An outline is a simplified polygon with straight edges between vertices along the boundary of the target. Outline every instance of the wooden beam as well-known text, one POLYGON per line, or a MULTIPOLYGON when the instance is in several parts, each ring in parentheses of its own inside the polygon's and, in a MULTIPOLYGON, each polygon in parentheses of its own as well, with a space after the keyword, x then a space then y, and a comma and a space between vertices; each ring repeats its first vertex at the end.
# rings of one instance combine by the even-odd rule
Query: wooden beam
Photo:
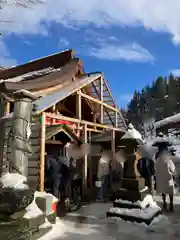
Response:
POLYGON ((45 143, 48 144, 60 145, 64 145, 63 144, 61 141, 57 140, 46 140, 45 143))
MULTIPOLYGON (((83 182, 82 180, 83 187, 82 185, 83 192, 84 194, 84 190, 87 189, 87 177, 88 161, 88 157, 86 154, 83 158, 83 182)), ((87 126, 85 123, 84 127, 83 140, 82 138, 83 143, 87 143, 87 126)))
POLYGON ((83 124, 83 125, 86 124, 88 126, 93 126, 99 128, 105 129, 109 129, 117 131, 121 131, 121 129, 112 127, 107 125, 97 124, 99 123, 94 123, 82 120, 77 119, 64 116, 60 115, 58 115, 50 113, 45 113, 47 117, 51 118, 60 119, 58 120, 63 120, 76 123, 83 124))
POLYGON ((118 109, 111 106, 107 104, 102 101, 92 97, 88 95, 81 92, 82 93, 78 92, 80 93, 77 92, 77 94, 81 95, 81 97, 88 99, 94 102, 104 106, 105 107, 111 109, 113 111, 118 111, 118 109))
POLYGON ((43 112, 41 118, 41 131, 40 148, 40 191, 43 192, 44 192, 44 186, 45 170, 45 134, 46 130, 45 121, 45 112, 43 112))
MULTIPOLYGON (((104 121, 103 117, 104 119, 104 108, 103 104, 100 104, 100 121, 102 125, 104 121)), ((101 76, 100 81, 100 101, 103 102, 103 79, 101 76)))
POLYGON ((100 130, 99 130, 92 128, 87 128, 87 131, 92 132, 94 132, 101 133, 106 131, 100 130))

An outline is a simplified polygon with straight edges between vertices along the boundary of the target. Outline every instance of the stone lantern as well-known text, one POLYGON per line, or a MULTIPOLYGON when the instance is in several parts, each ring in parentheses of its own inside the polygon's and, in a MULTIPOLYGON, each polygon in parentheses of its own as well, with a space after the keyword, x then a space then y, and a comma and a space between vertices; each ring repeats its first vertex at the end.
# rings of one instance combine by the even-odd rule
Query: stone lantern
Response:
POLYGON ((158 216, 161 212, 161 208, 159 208, 153 200, 152 196, 148 194, 148 187, 145 186, 145 179, 143 179, 138 171, 137 166, 138 162, 141 158, 137 150, 139 145, 143 145, 144 142, 140 133, 134 128, 132 124, 130 124, 126 133, 121 139, 121 145, 125 145, 124 152, 125 153, 124 172, 122 182, 122 186, 116 193, 116 199, 114 202, 113 206, 107 213, 107 217, 119 217, 124 220, 129 221, 141 223, 144 222, 149 225, 152 221, 154 217, 158 216))
POLYGON ((137 169, 137 164, 140 157, 137 151, 138 145, 142 145, 144 142, 140 133, 134 128, 132 124, 129 124, 128 129, 128 130, 125 135, 121 138, 121 145, 125 145, 124 151, 126 160, 124 164, 124 170, 122 182, 122 188, 118 191, 117 195, 123 199, 131 201, 143 200, 145 193, 146 195, 146 191, 142 191, 145 186, 145 179, 141 178, 139 173, 137 169))

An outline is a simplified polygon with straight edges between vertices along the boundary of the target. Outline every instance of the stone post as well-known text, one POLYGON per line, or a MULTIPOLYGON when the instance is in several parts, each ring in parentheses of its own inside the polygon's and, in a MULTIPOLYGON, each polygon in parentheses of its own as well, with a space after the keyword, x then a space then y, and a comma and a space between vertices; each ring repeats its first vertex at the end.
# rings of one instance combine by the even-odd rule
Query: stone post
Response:
POLYGON ((10 165, 10 172, 15 172, 20 174, 26 177, 28 176, 28 154, 32 153, 30 144, 29 143, 29 138, 31 133, 31 129, 30 127, 31 123, 32 107, 32 101, 36 99, 37 98, 33 94, 28 91, 24 90, 19 90, 14 93, 14 97, 15 101, 14 106, 14 116, 12 122, 12 128, 11 132, 12 140, 12 158, 13 156, 12 162, 10 165))

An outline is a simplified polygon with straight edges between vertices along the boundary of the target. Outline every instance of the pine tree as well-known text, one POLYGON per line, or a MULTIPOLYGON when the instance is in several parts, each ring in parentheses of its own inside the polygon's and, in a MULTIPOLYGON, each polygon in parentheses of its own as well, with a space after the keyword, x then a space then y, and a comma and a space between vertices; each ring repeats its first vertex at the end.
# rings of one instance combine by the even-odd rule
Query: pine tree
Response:
POLYGON ((129 122, 132 122, 136 127, 138 129, 143 132, 143 127, 145 122, 149 121, 149 119, 153 119, 157 121, 169 116, 173 115, 176 113, 180 112, 180 78, 175 78, 171 73, 168 78, 160 76, 150 85, 145 86, 140 92, 136 90, 134 94, 132 99, 128 105, 127 110, 127 115, 129 122))

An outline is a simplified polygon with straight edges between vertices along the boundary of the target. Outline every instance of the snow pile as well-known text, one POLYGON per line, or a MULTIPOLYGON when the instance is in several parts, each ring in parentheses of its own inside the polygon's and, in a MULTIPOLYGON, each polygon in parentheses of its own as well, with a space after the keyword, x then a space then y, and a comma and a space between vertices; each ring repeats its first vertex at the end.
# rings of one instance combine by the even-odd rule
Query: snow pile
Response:
POLYGON ((3 175, 2 176, 0 179, 1 185, 2 183, 2 188, 12 188, 20 190, 27 189, 29 189, 28 185, 26 184, 27 180, 28 179, 24 176, 17 173, 7 173, 3 175))
POLYGON ((47 220, 49 219, 45 218, 45 223, 40 226, 39 229, 45 229, 51 227, 53 225, 47 220))
POLYGON ((39 216, 44 214, 38 207, 34 200, 26 209, 26 212, 23 217, 27 219, 35 218, 39 216))
POLYGON ((54 225, 52 226, 52 230, 51 230, 46 234, 40 238, 38 239, 41 240, 46 240, 53 239, 51 240, 56 239, 61 239, 63 237, 67 237, 67 232, 71 231, 70 230, 70 227, 69 226, 65 226, 67 225, 62 221, 58 219, 57 220, 56 225, 54 225))

